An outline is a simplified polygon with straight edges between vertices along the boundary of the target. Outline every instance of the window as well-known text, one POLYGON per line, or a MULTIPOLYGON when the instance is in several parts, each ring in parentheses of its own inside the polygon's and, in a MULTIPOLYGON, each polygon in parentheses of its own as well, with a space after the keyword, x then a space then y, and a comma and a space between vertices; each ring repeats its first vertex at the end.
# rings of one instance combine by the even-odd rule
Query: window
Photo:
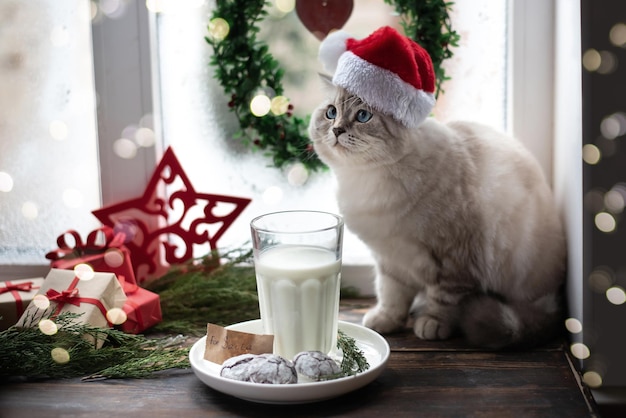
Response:
POLYGON ((52 2, 42 1, 23 2, 16 0, 4 0, 0 4, 0 125, 0 265, 45 264, 45 252, 52 249, 62 228, 88 231, 99 225, 89 212, 100 204, 100 195, 96 133, 95 97, 93 87, 93 63, 91 59, 90 12, 89 3, 69 0, 52 2))
MULTIPOLYGON (((147 14, 144 1, 102 0, 92 3, 94 79, 87 81, 97 86, 98 148, 101 176, 86 188, 97 194, 99 180, 102 200, 97 195, 70 215, 58 216, 68 211, 62 206, 43 221, 50 232, 46 234, 30 233, 33 242, 24 244, 40 256, 55 245, 56 236, 71 227, 84 234, 92 228, 90 210, 140 195, 164 146, 171 145, 197 191, 251 197, 253 203, 219 242, 225 246, 241 244, 249 237, 247 221, 259 213, 290 208, 310 208, 335 211, 332 174, 326 173, 310 175, 304 186, 291 183, 284 172, 268 167, 263 157, 243 150, 227 138, 238 128, 226 105, 227 101, 212 74, 208 63, 211 50, 204 40, 210 7, 207 1, 147 2, 149 6, 170 4, 163 12, 147 14), (137 140, 119 141, 139 127, 153 128, 161 140, 153 146, 137 147, 137 140), (126 155, 134 158, 120 158, 124 143, 134 142, 135 146, 126 155), (154 105, 154 126, 149 115, 154 105)), ((519 80, 531 73, 516 65, 524 61, 524 55, 540 51, 550 38, 545 36, 538 44, 526 42, 527 32, 537 31, 537 15, 543 26, 551 27, 551 2, 513 0, 506 2, 460 0, 455 3, 452 17, 455 29, 461 34, 461 45, 447 64, 452 79, 444 85, 445 96, 440 97, 435 113, 442 120, 473 119, 518 133, 514 126, 525 126, 524 120, 516 117, 530 108, 550 120, 551 101, 531 103, 517 93, 526 91, 523 82, 511 83, 511 74, 519 80)), ((395 22, 390 7, 381 0, 355 1, 355 10, 345 29, 359 37, 365 36, 378 26, 395 22)), ((345 261, 350 265, 368 266, 367 249, 353 237, 348 236, 345 245, 345 261)), ((23 226, 6 221, 0 218, 0 248, 11 242, 23 243, 16 235, 23 234, 23 226)), ((310 49, 304 64, 293 72, 318 72, 316 56, 318 42, 301 27, 310 49)), ((315 102, 305 102, 300 88, 286 85, 287 93, 303 113, 310 113, 315 102)), ((277 58, 288 67, 291 45, 281 48, 284 38, 272 40, 271 47, 277 58)), ((284 18, 270 17, 265 23, 280 28, 299 26, 298 18, 292 13, 284 18)), ((86 134, 77 135, 95 158, 94 119, 86 134)), ((3 151, 0 155, 0 172, 5 171, 5 161, 16 160, 15 151, 4 152, 7 140, 0 136, 3 151)), ((29 8, 63 9, 71 0, 48 3, 38 0, 29 8)), ((2 212, 16 211, 17 203, 9 203, 7 192, 0 192, 2 212)), ((535 149, 544 161, 547 174, 551 176, 550 149, 535 149)), ((45 263, 43 259, 4 259, 2 264, 45 263)), ((13 0, 0 5, 21 10, 28 8, 13 0)), ((89 17, 89 2, 82 0, 80 16, 89 17)), ((26 31, 30 21, 10 27, 12 31, 26 31)), ((540 73, 552 70, 537 64, 544 61, 536 58, 534 70, 540 73)), ((49 191, 47 201, 58 200, 62 193, 49 191)), ((47 178, 30 189, 39 191, 47 187, 47 178)), ((59 96, 46 97, 52 104, 59 96)), ((90 107, 83 115, 93 117, 90 107)), ((54 87, 64 82, 48 81, 54 87)), ((85 27, 89 21, 77 19, 85 27)), ((2 37, 0 48, 7 48, 2 37)), ((91 67, 82 67, 89 75, 91 67)), ((537 92, 527 93, 536 99, 537 92)), ((89 166, 96 167, 93 158, 89 166)))

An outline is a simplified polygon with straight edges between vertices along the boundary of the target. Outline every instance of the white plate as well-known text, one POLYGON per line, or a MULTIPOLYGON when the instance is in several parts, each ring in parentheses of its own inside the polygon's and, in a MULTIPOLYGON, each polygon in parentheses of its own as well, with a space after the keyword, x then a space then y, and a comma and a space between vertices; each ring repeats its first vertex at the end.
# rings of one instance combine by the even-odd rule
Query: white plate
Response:
MULTIPOLYGON (((206 336, 197 341, 191 349, 189 355, 191 367, 198 378, 208 386, 219 391, 245 400, 262 403, 289 404, 314 402, 332 398, 355 390, 368 384, 378 377, 384 369, 389 357, 390 349, 386 340, 376 332, 362 326, 346 322, 339 321, 339 328, 349 336, 355 339, 358 348, 362 350, 370 366, 368 370, 359 374, 328 381, 276 385, 245 382, 224 378, 220 376, 221 365, 204 359, 206 336)), ((261 320, 253 320, 232 325, 226 328, 238 331, 262 334, 261 320)))

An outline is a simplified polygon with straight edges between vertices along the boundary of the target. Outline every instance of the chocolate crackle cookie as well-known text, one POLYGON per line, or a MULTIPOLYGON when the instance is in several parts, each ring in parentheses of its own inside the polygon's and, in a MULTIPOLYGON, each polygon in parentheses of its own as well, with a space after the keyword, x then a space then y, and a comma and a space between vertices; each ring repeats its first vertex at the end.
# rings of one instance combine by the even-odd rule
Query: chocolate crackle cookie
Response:
POLYGON ((294 358, 294 364, 297 372, 313 380, 324 380, 336 376, 341 373, 341 369, 335 361, 327 355, 319 351, 305 351, 297 354, 294 358))
POLYGON ((256 383, 271 384, 290 384, 297 383, 297 374, 294 366, 292 362, 276 355, 270 354, 252 355, 254 354, 243 354, 229 359, 224 362, 220 372, 220 376, 231 379, 256 383))

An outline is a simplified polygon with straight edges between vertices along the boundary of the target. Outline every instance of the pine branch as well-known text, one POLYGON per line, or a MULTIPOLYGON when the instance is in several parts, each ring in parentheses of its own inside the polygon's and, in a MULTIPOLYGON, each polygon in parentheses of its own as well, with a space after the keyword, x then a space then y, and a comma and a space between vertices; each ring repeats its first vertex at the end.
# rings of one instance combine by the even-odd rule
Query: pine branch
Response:
POLYGON ((127 334, 119 330, 94 327, 77 321, 80 315, 69 313, 61 313, 55 320, 59 330, 55 335, 45 335, 37 328, 22 328, 12 327, 0 333, 0 377, 54 378, 66 378, 93 375, 105 378, 145 377, 156 371, 172 368, 190 368, 187 348, 168 347, 165 340, 149 339, 141 335, 127 334), (67 362, 56 362, 51 354, 56 349, 65 350, 69 356, 67 362), (98 350, 88 336, 98 336, 106 341, 98 350))

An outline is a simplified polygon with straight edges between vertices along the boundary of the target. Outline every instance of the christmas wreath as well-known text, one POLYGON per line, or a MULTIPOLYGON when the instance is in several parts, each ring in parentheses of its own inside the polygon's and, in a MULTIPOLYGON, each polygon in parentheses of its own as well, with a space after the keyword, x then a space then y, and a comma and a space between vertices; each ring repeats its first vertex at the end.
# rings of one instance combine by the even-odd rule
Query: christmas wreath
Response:
MULTIPOLYGON (((234 137, 250 148, 263 150, 272 161, 274 167, 281 168, 298 161, 309 171, 313 172, 325 167, 314 152, 307 134, 309 116, 303 118, 293 115, 293 106, 283 94, 282 78, 285 72, 269 51, 268 45, 258 39, 259 25, 267 15, 265 0, 217 0, 208 27, 209 35, 204 38, 212 47, 214 52, 209 63, 215 67, 215 74, 226 95, 230 97, 228 105, 237 117, 241 129, 234 137)), ((432 59, 437 81, 437 95, 441 90, 442 83, 448 79, 442 66, 443 61, 452 56, 451 47, 457 46, 459 35, 452 29, 448 12, 453 3, 442 0, 386 0, 402 18, 402 25, 406 35, 418 42, 428 51, 432 59)))

